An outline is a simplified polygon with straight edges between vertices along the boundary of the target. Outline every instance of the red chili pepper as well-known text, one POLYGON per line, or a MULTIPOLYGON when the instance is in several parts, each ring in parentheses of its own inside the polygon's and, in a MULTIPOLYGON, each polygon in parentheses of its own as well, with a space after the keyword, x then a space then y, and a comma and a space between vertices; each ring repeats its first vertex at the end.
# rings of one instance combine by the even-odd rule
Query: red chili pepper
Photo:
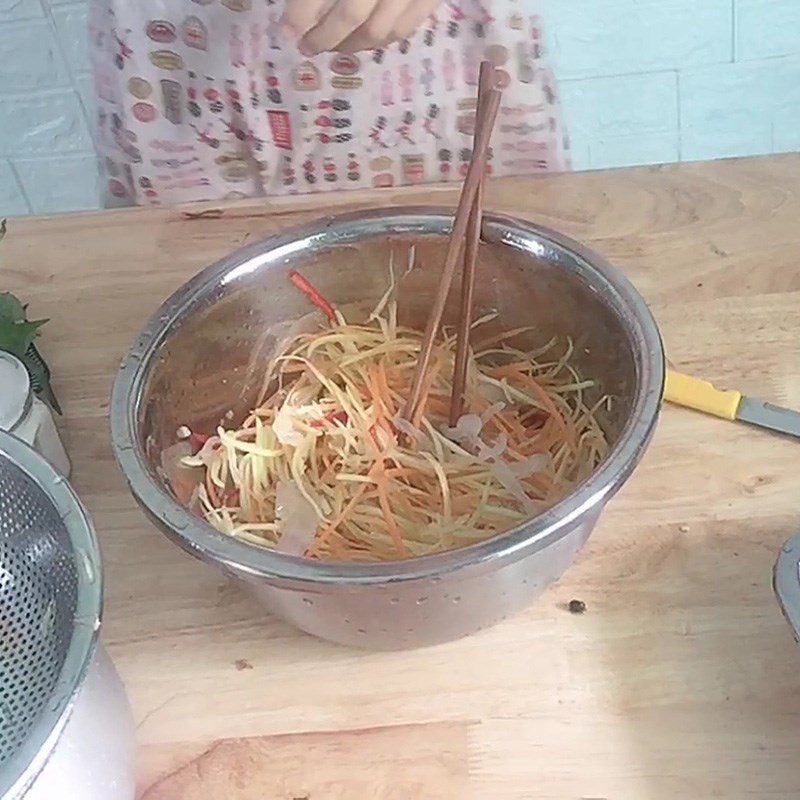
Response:
POLYGON ((380 448, 380 442, 377 436, 376 431, 378 427, 376 423, 373 423, 368 430, 369 433, 376 447, 380 448))
POLYGON ((531 407, 528 411, 521 415, 521 421, 523 426, 526 430, 539 429, 549 420, 550 415, 547 411, 540 409, 531 407))
POLYGON ((236 487, 225 492, 222 499, 223 505, 233 504, 234 505, 238 505, 240 500, 240 490, 236 487))
POLYGON ((334 308, 314 287, 310 282, 295 270, 292 270, 289 274, 290 280, 305 294, 313 304, 320 308, 331 322, 336 322, 336 316, 334 308))
POLYGON ((347 412, 343 410, 326 413, 322 419, 314 420, 309 423, 310 427, 317 428, 321 428, 326 421, 331 422, 341 422, 342 424, 346 424, 349 418, 347 412))
POLYGON ((210 473, 206 470, 205 483, 207 492, 211 505, 215 508, 220 508, 220 500, 216 488, 211 479, 210 473))
POLYGON ((196 432, 192 432, 190 436, 190 440, 192 444, 202 447, 206 443, 210 437, 210 435, 196 432))

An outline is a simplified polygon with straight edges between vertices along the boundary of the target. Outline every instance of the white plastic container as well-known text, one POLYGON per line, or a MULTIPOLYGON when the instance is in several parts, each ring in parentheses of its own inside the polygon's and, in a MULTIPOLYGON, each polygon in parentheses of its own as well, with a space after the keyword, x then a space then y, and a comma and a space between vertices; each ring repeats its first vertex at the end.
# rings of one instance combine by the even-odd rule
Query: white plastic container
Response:
POLYGON ((23 363, 16 357, 6 352, 0 351, 0 429, 11 433, 37 450, 62 476, 69 477, 71 465, 58 432, 51 412, 47 405, 37 398, 32 389, 29 375, 23 363))
POLYGON ((18 800, 25 800, 133 800, 135 781, 135 732, 132 712, 121 680, 102 644, 98 644, 94 658, 88 670, 84 684, 76 698, 70 715, 46 762, 27 791, 18 800))

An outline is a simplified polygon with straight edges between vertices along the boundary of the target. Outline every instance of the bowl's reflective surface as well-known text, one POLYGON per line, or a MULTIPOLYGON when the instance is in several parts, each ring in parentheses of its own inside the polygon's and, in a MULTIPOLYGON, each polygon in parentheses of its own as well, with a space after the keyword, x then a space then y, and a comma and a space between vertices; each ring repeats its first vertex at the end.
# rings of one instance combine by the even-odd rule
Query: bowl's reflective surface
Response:
MULTIPOLYGON (((388 288, 390 258, 401 281, 397 293, 400 322, 422 328, 437 283, 451 217, 429 209, 369 212, 330 220, 245 248, 202 273, 168 301, 134 347, 117 381, 112 409, 115 449, 135 495, 158 525, 182 546, 248 581, 271 609, 316 635, 362 646, 401 647, 447 639, 475 630, 521 607, 564 571, 586 538, 604 503, 634 468, 655 424, 663 377, 663 355, 655 324, 641 299, 615 270, 576 243, 525 223, 490 217, 484 223, 475 316, 497 311, 497 318, 476 331, 476 339, 530 324, 536 327, 526 341, 535 347, 555 336, 574 341, 574 363, 583 376, 599 381, 593 397, 612 396, 611 408, 600 415, 613 451, 591 479, 552 511, 492 541, 443 555, 384 565, 325 564, 287 557, 224 537, 180 508, 163 488, 156 474, 162 448, 174 443, 177 427, 186 424, 196 430, 210 430, 222 420, 234 425, 248 413, 261 386, 264 365, 297 320, 309 316, 310 302, 288 280, 289 271, 296 268, 351 319, 363 318, 388 288)), ((456 280, 449 298, 444 323, 455 323, 459 287, 456 280)))
POLYGON ((773 573, 773 587, 782 611, 792 630, 795 639, 800 642, 800 533, 785 542, 776 560, 773 573))

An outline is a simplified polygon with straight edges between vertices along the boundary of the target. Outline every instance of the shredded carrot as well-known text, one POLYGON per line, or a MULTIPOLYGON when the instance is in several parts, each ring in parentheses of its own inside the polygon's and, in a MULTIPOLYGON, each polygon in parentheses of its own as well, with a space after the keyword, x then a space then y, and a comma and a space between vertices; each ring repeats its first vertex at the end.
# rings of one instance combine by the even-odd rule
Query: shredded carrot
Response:
MULTIPOLYGON (((362 497, 366 492, 368 487, 368 483, 362 483, 354 494, 337 519, 317 532, 315 541, 312 550, 318 553, 320 548, 337 528, 344 523, 362 497)), ((368 474, 370 476, 374 475, 380 467, 381 463, 376 461, 372 466, 368 474)))
MULTIPOLYGON (((277 486, 284 481, 296 486, 318 520, 304 553, 310 558, 367 562, 427 555, 485 540, 548 508, 571 491, 603 458, 609 447, 595 415, 597 397, 588 407, 583 400, 587 382, 577 379, 569 347, 561 360, 538 358, 555 344, 528 353, 505 343, 531 329, 527 328, 496 334, 472 352, 464 400, 474 438, 460 439, 448 426, 455 344, 452 335, 439 340, 408 430, 396 416, 410 389, 423 334, 397 325, 396 301, 389 292, 366 322, 350 324, 306 279, 293 271, 290 279, 331 322, 320 330, 293 336, 265 368, 261 398, 253 409, 234 409, 243 424, 217 431, 223 443, 203 459, 204 475, 196 493, 202 516, 219 531, 279 550, 283 523, 277 512, 277 486)), ((202 446, 209 438, 199 433, 192 445, 202 446)), ((187 466, 198 467, 197 457, 186 457, 187 466)))
POLYGON ((517 361, 518 362, 513 362, 488 370, 486 374, 492 377, 500 378, 506 376, 510 373, 522 372, 531 368, 531 362, 517 361))
POLYGON ((521 384, 532 391, 537 401, 539 401, 558 427, 568 434, 570 444, 575 445, 575 431, 556 406, 551 397, 543 387, 533 378, 510 365, 492 369, 491 376, 500 378, 504 377, 521 384))
POLYGON ((440 350, 434 362, 429 369, 423 382, 419 402, 412 419, 412 424, 416 427, 418 427, 422 418, 425 413, 429 395, 434 382, 438 377, 441 370, 445 362, 445 355, 444 351, 440 350))
POLYGON ((408 551, 404 543, 389 503, 387 488, 385 480, 378 479, 378 494, 380 507, 388 530, 400 557, 408 557, 408 551))

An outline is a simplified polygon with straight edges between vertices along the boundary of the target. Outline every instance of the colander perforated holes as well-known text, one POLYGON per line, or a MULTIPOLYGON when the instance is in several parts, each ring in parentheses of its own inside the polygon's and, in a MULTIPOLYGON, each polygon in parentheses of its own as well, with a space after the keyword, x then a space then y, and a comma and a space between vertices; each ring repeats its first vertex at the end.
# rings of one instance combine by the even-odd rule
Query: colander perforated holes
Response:
POLYGON ((0 769, 20 748, 41 712, 54 703, 53 690, 58 680, 71 641, 77 598, 78 581, 67 528, 48 497, 36 483, 6 457, 0 454, 0 769))

